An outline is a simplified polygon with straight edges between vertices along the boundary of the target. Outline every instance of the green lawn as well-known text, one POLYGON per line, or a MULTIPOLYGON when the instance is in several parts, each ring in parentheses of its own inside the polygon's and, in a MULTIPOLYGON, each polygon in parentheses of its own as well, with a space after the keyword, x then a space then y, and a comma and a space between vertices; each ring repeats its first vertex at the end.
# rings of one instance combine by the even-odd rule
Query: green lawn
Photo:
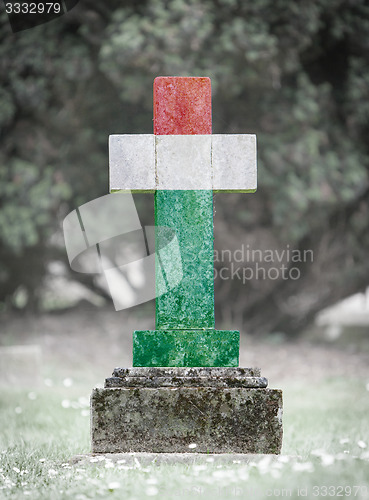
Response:
POLYGON ((247 465, 240 463, 221 464, 209 457, 194 465, 147 465, 135 460, 134 464, 116 463, 106 460, 70 465, 71 456, 89 453, 89 420, 88 403, 89 387, 81 386, 45 388, 34 392, 24 391, 1 391, 0 396, 0 498, 67 499, 81 500, 91 498, 132 499, 155 497, 162 499, 183 498, 250 498, 254 499, 274 497, 307 498, 322 497, 369 498, 369 395, 365 381, 333 378, 313 387, 297 382, 284 387, 284 437, 283 454, 279 459, 259 458, 247 465))

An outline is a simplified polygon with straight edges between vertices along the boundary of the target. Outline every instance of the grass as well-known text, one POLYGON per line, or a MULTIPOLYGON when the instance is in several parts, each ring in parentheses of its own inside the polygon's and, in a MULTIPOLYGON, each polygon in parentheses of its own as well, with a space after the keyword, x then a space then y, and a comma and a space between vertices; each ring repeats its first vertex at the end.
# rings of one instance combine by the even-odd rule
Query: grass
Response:
POLYGON ((90 453, 88 405, 90 386, 46 387, 35 392, 10 390, 0 392, 0 498, 21 499, 26 498, 47 500, 72 499, 137 499, 154 497, 162 499, 190 498, 213 499, 249 498, 256 499, 275 497, 302 498, 339 497, 363 499, 369 498, 368 472, 369 468, 369 394, 364 380, 341 378, 328 379, 314 385, 298 381, 284 385, 284 444, 280 459, 258 458, 248 464, 237 463, 221 464, 205 456, 202 462, 192 465, 144 465, 137 460, 132 464, 114 463, 108 459, 71 465, 70 459, 75 455, 90 453))

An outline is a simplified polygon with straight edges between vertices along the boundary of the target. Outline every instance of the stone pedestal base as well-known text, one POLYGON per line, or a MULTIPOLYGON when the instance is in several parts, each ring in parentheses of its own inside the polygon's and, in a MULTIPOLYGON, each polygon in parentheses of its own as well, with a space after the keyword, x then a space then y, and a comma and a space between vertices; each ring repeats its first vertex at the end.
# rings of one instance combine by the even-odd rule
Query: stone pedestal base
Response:
POLYGON ((266 388, 267 382, 258 369, 236 368, 132 368, 114 370, 113 377, 107 379, 103 389, 94 389, 91 398, 91 422, 92 452, 97 453, 140 452, 185 453, 192 452, 203 453, 280 453, 282 442, 282 391, 266 388))

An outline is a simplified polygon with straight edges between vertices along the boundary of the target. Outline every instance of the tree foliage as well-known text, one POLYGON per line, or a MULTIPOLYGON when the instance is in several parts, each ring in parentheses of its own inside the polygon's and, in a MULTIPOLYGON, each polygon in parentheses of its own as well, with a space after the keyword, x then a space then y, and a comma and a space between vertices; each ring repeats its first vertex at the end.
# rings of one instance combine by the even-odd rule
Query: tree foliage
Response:
POLYGON ((3 15, 1 27, 1 59, 0 123, 2 138, 1 156, 0 269, 0 300, 6 300, 22 282, 35 298, 50 259, 61 258, 52 238, 58 221, 69 209, 107 192, 107 136, 111 133, 151 133, 152 81, 156 75, 206 75, 212 78, 213 100, 213 129, 215 133, 256 133, 258 137, 259 190, 256 195, 216 195, 216 247, 236 249, 242 244, 255 248, 277 248, 313 249, 314 263, 292 263, 301 270, 301 280, 249 280, 245 285, 238 279, 216 282, 218 319, 240 321, 248 331, 268 330, 293 332, 306 324, 320 308, 364 287, 369 282, 368 250, 369 134, 369 8, 364 0, 310 0, 303 2, 260 0, 253 2, 237 0, 193 0, 109 1, 102 5, 86 0, 62 18, 34 29, 12 35, 3 15), (37 272, 29 273, 28 257, 31 253, 37 272))

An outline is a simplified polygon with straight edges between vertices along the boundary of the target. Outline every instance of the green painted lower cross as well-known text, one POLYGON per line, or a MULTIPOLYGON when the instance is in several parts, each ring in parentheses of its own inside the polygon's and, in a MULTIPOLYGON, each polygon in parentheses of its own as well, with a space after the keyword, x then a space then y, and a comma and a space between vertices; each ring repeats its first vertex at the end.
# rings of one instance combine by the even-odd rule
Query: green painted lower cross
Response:
MULTIPOLYGON (((174 228, 179 243, 182 263, 183 277, 179 285, 164 294, 157 293, 156 304, 156 329, 151 331, 135 331, 133 337, 133 367, 238 367, 239 347, 239 331, 215 331, 214 304, 213 239, 213 191, 255 192, 256 188, 256 139, 254 135, 212 135, 211 130, 211 86, 209 78, 175 77, 158 77, 154 83, 154 135, 110 135, 110 190, 151 191, 155 191, 155 224, 158 228, 156 235, 156 248, 162 245, 160 227, 174 228)), ((161 277, 162 266, 158 265, 156 277, 157 288, 161 277)), ((171 268, 171 262, 166 262, 164 268, 171 268)))

